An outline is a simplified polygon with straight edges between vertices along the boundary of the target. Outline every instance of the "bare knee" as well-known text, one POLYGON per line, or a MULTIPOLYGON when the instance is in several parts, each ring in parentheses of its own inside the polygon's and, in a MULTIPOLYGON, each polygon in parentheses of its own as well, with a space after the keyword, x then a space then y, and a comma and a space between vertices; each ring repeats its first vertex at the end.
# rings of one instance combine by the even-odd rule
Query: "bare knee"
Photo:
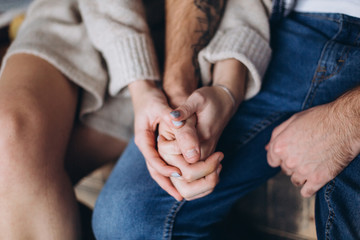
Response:
POLYGON ((0 184, 3 185, 3 183, 10 184, 10 182, 14 183, 18 181, 26 181, 33 170, 43 167, 43 156, 39 153, 46 150, 46 146, 42 145, 41 134, 44 129, 45 124, 38 110, 26 104, 19 106, 15 106, 15 104, 3 105, 0 99, 0 124, 1 128, 0 133, 0 184), (42 151, 40 147, 44 147, 42 151))

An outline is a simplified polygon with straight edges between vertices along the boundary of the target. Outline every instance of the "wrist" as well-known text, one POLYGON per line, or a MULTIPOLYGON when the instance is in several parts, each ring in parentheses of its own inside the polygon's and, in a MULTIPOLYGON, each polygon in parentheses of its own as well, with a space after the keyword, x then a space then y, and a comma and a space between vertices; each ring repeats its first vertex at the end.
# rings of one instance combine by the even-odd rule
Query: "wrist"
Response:
POLYGON ((228 96, 234 104, 233 103, 235 110, 239 105, 243 100, 245 95, 246 87, 247 73, 247 69, 242 63, 235 59, 227 59, 220 61, 216 62, 213 73, 213 85, 222 88, 226 92, 228 96))
POLYGON ((155 81, 149 80, 138 80, 133 82, 128 85, 128 88, 132 97, 137 95, 141 95, 141 94, 150 90, 158 89, 157 84, 155 81))
POLYGON ((330 112, 334 117, 337 121, 339 126, 342 126, 344 134, 346 134, 350 145, 352 150, 358 154, 360 153, 360 112, 359 108, 360 104, 360 87, 357 88, 346 93, 333 102, 329 104, 330 106, 330 112))
POLYGON ((172 107, 177 107, 183 104, 190 95, 197 89, 197 85, 198 83, 194 77, 189 77, 189 75, 193 76, 193 74, 189 74, 186 76, 185 74, 181 73, 176 73, 172 72, 171 75, 168 71, 164 76, 163 89, 168 99, 169 103, 172 107))
POLYGON ((177 108, 185 103, 187 99, 190 96, 188 95, 174 95, 171 97, 167 96, 168 102, 170 107, 174 108, 173 109, 177 108))
POLYGON ((150 80, 138 80, 129 84, 128 87, 131 97, 134 108, 135 109, 136 109, 142 105, 144 101, 148 98, 149 94, 156 92, 161 91, 157 86, 157 82, 150 80))
POLYGON ((212 86, 217 87, 221 89, 226 93, 228 97, 231 101, 232 104, 231 104, 234 110, 237 106, 237 102, 234 96, 229 88, 223 85, 219 84, 215 84, 212 86))

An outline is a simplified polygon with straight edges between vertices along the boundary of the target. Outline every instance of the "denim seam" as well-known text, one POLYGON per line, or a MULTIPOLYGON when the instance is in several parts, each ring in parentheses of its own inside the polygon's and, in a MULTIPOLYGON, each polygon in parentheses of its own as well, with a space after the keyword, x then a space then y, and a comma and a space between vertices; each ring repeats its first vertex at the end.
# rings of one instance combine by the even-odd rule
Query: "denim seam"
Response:
MULTIPOLYGON (((339 35, 342 31, 343 27, 342 20, 338 31, 331 39, 326 42, 324 46, 320 57, 318 61, 318 65, 315 72, 313 76, 312 82, 307 95, 305 98, 304 102, 303 102, 301 110, 304 110, 310 107, 311 107, 316 95, 316 91, 319 85, 318 84, 322 82, 328 78, 322 79, 321 80, 321 75, 319 78, 318 75, 319 73, 323 73, 324 69, 321 65, 321 63, 325 56, 324 56, 329 46, 339 35)), ((339 70, 339 68, 337 72, 341 71, 339 70)), ((326 72, 326 67, 325 70, 326 72)), ((330 75, 333 76, 335 75, 330 75)))
POLYGON ((348 23, 354 24, 356 25, 360 25, 360 21, 358 19, 360 18, 354 17, 351 18, 356 18, 356 20, 353 20, 348 18, 349 16, 350 15, 342 14, 341 13, 342 19, 342 21, 348 23))
MULTIPOLYGON (((320 76, 313 80, 314 83, 311 95, 308 97, 312 99, 307 103, 306 107, 308 107, 312 106, 312 104, 315 98, 317 89, 323 81, 327 80, 338 74, 341 70, 345 64, 345 63, 348 58, 350 50, 350 47, 345 47, 342 52, 342 53, 340 57, 337 61, 336 70, 335 70, 329 75, 324 76, 320 76)), ((324 72, 326 72, 326 67, 325 70, 323 71, 322 72, 323 68, 322 67, 318 67, 314 77, 319 73, 324 72)), ((355 39, 352 45, 356 45, 358 41, 360 38, 360 32, 355 39)), ((333 42, 336 38, 338 36, 339 32, 329 41, 333 42)), ((340 32, 342 31, 342 26, 344 25, 341 25, 340 32)), ((321 55, 320 62, 323 57, 321 55)), ((324 49, 328 48, 328 46, 327 45, 324 49)))
POLYGON ((274 123, 276 121, 288 114, 290 114, 286 112, 274 112, 267 117, 262 120, 256 124, 244 135, 243 136, 236 145, 238 146, 236 147, 240 147, 243 145, 247 143, 256 136, 256 135, 267 127, 274 123))
POLYGON ((326 240, 330 240, 330 230, 334 221, 335 215, 335 213, 330 202, 330 196, 333 191, 335 187, 335 179, 331 181, 330 181, 326 187, 325 194, 324 192, 326 204, 327 202, 329 212, 328 217, 326 222, 325 231, 326 240))
POLYGON ((297 12, 296 11, 297 15, 306 17, 310 16, 311 17, 323 20, 328 20, 333 22, 340 23, 341 21, 341 19, 332 18, 328 16, 325 16, 326 13, 320 13, 325 15, 319 15, 319 13, 315 14, 316 13, 303 13, 297 12))
POLYGON ((335 22, 339 23, 342 21, 346 22, 347 23, 355 24, 356 25, 360 25, 360 21, 356 20, 346 19, 344 19, 344 16, 348 16, 350 15, 335 13, 319 13, 301 12, 296 12, 297 15, 304 16, 310 16, 314 18, 329 20, 335 22), (338 19, 334 17, 325 16, 329 14, 331 14, 335 16, 339 16, 339 19, 338 19))
POLYGON ((176 201, 172 206, 165 220, 164 227, 163 235, 162 239, 165 240, 171 239, 172 234, 173 226, 175 219, 176 215, 185 202, 185 200, 184 200, 180 202, 176 201))
POLYGON ((346 47, 343 51, 343 52, 340 58, 337 62, 336 69, 336 71, 333 71, 330 75, 324 76, 320 76, 318 81, 316 82, 319 83, 320 83, 336 75, 340 72, 342 68, 345 64, 346 59, 347 60, 349 52, 350 52, 350 48, 348 47, 346 47), (345 50, 347 52, 344 54, 345 50), (342 64, 339 64, 340 63, 342 64))

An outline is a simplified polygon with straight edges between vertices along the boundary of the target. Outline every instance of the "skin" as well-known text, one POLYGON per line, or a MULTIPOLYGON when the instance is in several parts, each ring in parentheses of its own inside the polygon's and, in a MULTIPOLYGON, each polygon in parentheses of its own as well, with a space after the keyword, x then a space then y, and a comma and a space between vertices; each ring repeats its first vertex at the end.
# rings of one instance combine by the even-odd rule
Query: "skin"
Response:
MULTIPOLYGON (((220 14, 224 6, 224 1, 182 1, 166 0, 166 55, 163 86, 166 96, 159 90, 153 86, 149 86, 147 81, 138 81, 138 83, 130 84, 129 88, 132 96, 135 113, 135 142, 144 156, 150 173, 153 179, 166 191, 176 199, 180 201, 183 197, 171 181, 170 176, 175 174, 180 176, 182 173, 179 169, 168 164, 162 159, 156 149, 155 133, 157 125, 163 117, 168 115, 173 109, 169 107, 169 105, 174 108, 185 102, 187 98, 196 88, 199 80, 197 75, 198 69, 194 60, 198 51, 207 44, 216 30, 220 20, 220 14), (147 91, 153 94, 147 95, 148 99, 144 98, 147 91), (142 91, 140 87, 134 87, 138 84, 143 86, 142 91), (153 97, 155 97, 154 101, 148 101, 153 97), (145 114, 148 117, 140 117, 145 114), (148 102, 152 102, 151 106, 148 102)), ((182 150, 187 161, 194 162, 200 160, 200 149, 195 130, 185 130, 193 127, 189 125, 176 133, 181 146, 186 146, 182 150), (195 139, 189 142, 184 139, 195 139)))
MULTIPOLYGON (((159 134, 166 137, 159 139, 159 150, 160 154, 166 162, 179 168, 182 173, 183 178, 171 178, 172 183, 186 200, 193 200, 207 195, 212 192, 219 180, 219 174, 222 168, 220 163, 224 157, 222 153, 214 151, 221 134, 234 112, 238 105, 243 100, 245 88, 247 70, 240 62, 234 59, 228 59, 216 63, 214 69, 214 84, 220 84, 229 88, 234 94, 236 105, 234 106, 229 94, 222 89, 216 86, 198 88, 176 111, 180 111, 180 115, 177 119, 168 114, 164 121, 165 130, 160 123, 159 134), (197 115, 196 129, 194 130, 197 134, 200 141, 201 155, 201 160, 194 163, 187 161, 183 156, 177 136, 177 133, 185 130, 192 122, 190 121, 192 115, 197 115), (184 126, 177 127, 173 125, 169 127, 174 119, 178 121, 185 121, 184 126), (172 136, 169 132, 175 133, 172 136)), ((196 141, 196 139, 186 139, 189 141, 196 141)))
POLYGON ((166 94, 169 99, 170 104, 176 107, 183 103, 188 96, 197 88, 200 77, 200 71, 197 59, 198 53, 208 44, 218 28, 225 5, 225 0, 185 0, 181 1, 171 0, 166 0, 166 48, 165 65, 163 87, 166 94))
POLYGON ((126 143, 112 137, 80 124, 74 125, 75 114, 78 96, 76 87, 51 65, 45 61, 35 56, 24 54, 17 54, 10 57, 0 80, 1 89, 0 106, 1 115, 0 120, 4 127, 0 139, 0 151, 2 155, 0 167, 0 209, 2 216, 0 223, 0 239, 79 239, 81 234, 79 216, 73 186, 80 179, 101 165, 115 160, 124 148, 126 143), (17 69, 22 66, 21 72, 17 69))
POLYGON ((176 173, 180 175, 182 173, 176 167, 168 166, 161 158, 156 149, 156 129, 161 119, 161 116, 168 113, 173 110, 168 105, 166 98, 162 91, 156 87, 155 82, 143 80, 144 81, 137 81, 129 84, 129 90, 131 94, 134 108, 135 120, 134 128, 135 130, 135 142, 144 156, 151 177, 164 189, 172 196, 176 199, 180 200, 183 198, 173 186, 169 180, 169 178, 172 174, 176 173))
POLYGON ((8 65, 5 69, 0 82, 1 95, 0 104, 2 113, 1 118, 3 129, 0 142, 1 154, 0 183, 7 183, 0 186, 0 209, 2 216, 0 223, 0 239, 47 239, 47 236, 54 236, 54 239, 78 239, 80 234, 76 202, 71 183, 63 167, 63 161, 67 143, 69 139, 74 116, 77 97, 77 89, 49 64, 37 58, 27 55, 15 55, 9 59, 8 65), (23 66, 22 72, 16 70, 18 65, 23 66))
POLYGON ((301 195, 305 197, 309 197, 313 195, 327 183, 336 177, 360 152, 360 126, 359 121, 360 89, 356 88, 348 92, 338 99, 333 102, 319 106, 310 109, 296 114, 276 128, 273 132, 270 142, 266 147, 268 162, 271 166, 276 167, 280 166, 285 173, 290 176, 292 183, 296 186, 301 187, 301 195))

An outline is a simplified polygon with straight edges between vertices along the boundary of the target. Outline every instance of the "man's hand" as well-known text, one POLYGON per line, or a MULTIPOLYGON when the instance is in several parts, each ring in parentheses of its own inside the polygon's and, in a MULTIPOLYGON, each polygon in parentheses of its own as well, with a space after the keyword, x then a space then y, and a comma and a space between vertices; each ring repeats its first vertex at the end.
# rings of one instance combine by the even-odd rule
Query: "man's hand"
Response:
POLYGON ((172 196, 179 201, 183 198, 174 187, 169 178, 171 176, 176 176, 181 175, 180 170, 175 167, 167 165, 160 157, 156 149, 156 139, 155 132, 162 116, 169 113, 172 109, 168 106, 166 98, 162 91, 156 87, 154 82, 142 80, 131 83, 129 89, 131 93, 135 116, 135 142, 144 156, 150 174, 155 181, 167 192, 172 196))
POLYGON ((266 147, 268 151, 267 156, 269 164, 273 167, 281 166, 282 170, 291 177, 292 183, 296 186, 302 186, 301 193, 303 197, 310 197, 328 182, 337 176, 359 153, 360 146, 359 135, 359 115, 353 111, 359 107, 357 100, 356 108, 352 108, 354 101, 348 102, 350 93, 335 101, 335 102, 315 107, 300 113, 296 114, 276 128, 273 132, 270 142, 266 147))

